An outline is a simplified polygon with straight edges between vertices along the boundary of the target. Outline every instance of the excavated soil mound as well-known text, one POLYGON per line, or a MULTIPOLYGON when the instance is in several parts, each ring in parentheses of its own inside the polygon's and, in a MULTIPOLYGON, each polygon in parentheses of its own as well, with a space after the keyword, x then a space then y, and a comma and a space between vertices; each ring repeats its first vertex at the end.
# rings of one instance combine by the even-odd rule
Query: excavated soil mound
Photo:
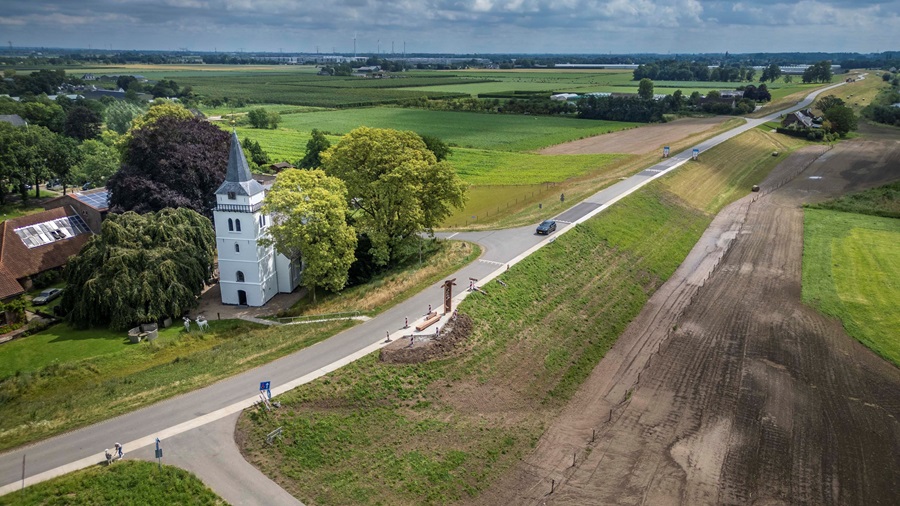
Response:
POLYGON ((423 362, 446 356, 450 353, 471 334, 473 322, 468 315, 457 313, 448 320, 437 336, 415 336, 402 338, 383 348, 380 352, 380 358, 381 362, 403 364, 423 362))

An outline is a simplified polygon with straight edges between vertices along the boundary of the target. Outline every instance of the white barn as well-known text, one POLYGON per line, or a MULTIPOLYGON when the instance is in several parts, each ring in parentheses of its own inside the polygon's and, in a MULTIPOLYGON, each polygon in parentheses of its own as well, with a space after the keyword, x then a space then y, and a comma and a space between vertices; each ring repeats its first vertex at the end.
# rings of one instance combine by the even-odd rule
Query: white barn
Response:
POLYGON ((266 191, 265 187, 253 178, 236 133, 233 132, 225 182, 216 190, 216 207, 213 214, 218 255, 219 282, 223 304, 262 306, 277 293, 290 293, 299 286, 302 272, 302 263, 299 258, 290 259, 275 251, 274 246, 259 245, 259 239, 266 235, 272 218, 260 212, 266 191))

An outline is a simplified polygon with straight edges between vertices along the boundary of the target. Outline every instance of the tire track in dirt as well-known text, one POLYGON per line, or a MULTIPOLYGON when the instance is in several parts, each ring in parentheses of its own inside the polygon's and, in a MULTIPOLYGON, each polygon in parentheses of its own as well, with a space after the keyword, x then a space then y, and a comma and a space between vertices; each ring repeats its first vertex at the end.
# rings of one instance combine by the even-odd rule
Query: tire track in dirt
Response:
POLYGON ((900 162, 900 141, 881 139, 840 143, 832 152, 798 152, 778 167, 764 184, 764 195, 751 195, 724 209, 673 277, 654 295, 560 416, 541 438, 533 454, 478 500, 482 504, 715 504, 723 503, 892 504, 900 490, 900 372, 845 334, 840 324, 799 303, 803 220, 799 203, 882 183, 894 178, 900 162), (598 428, 599 438, 590 444, 591 428, 598 428), (557 490, 549 494, 554 479, 557 490))

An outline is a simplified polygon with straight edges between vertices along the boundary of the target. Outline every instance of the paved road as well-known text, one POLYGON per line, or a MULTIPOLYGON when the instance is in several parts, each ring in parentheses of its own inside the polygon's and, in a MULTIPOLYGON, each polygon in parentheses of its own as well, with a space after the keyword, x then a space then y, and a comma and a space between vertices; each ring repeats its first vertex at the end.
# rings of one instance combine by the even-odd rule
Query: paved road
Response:
MULTIPOLYGON (((270 380, 275 395, 322 375, 381 347, 387 333, 401 334, 405 316, 412 322, 425 313, 429 304, 437 309, 442 303, 442 291, 438 283, 375 318, 301 351, 209 386, 125 415, 22 448, 0 454, 0 496, 21 487, 23 455, 27 455, 25 485, 38 482, 103 461, 102 452, 116 441, 123 442, 127 452, 136 452, 141 457, 158 436, 162 439, 173 462, 193 461, 192 470, 227 501, 233 504, 268 504, 266 498, 273 498, 271 487, 278 487, 260 475, 243 474, 246 462, 238 462, 210 449, 234 444, 230 437, 225 441, 215 440, 221 433, 202 426, 228 417, 253 404, 260 380, 270 380), (246 476, 240 486, 235 486, 235 476, 246 476), (178 445, 169 445, 164 442, 177 437, 178 445), (225 472, 222 466, 231 466, 234 472, 225 472)), ((490 279, 570 228, 574 224, 588 219, 648 182, 676 168, 691 158, 691 149, 671 156, 663 161, 588 198, 556 217, 562 228, 551 238, 534 235, 534 226, 492 231, 439 234, 443 236, 476 242, 484 248, 483 257, 454 274, 460 289, 467 287, 468 278, 490 279)), ((844 83, 840 83, 814 92, 796 106, 760 119, 749 120, 745 124, 695 146, 702 152, 762 123, 778 118, 784 112, 806 107, 817 95, 844 83)))

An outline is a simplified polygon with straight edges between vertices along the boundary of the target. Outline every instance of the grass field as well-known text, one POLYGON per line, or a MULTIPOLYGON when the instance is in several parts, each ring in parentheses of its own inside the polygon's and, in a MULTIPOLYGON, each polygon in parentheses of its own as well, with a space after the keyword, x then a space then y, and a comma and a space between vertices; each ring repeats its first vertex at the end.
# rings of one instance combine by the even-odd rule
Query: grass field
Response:
POLYGON ((637 124, 624 122, 587 121, 570 118, 527 116, 420 110, 388 107, 376 107, 348 110, 316 112, 287 115, 282 118, 281 127, 298 131, 307 132, 314 128, 331 133, 342 135, 359 126, 415 131, 420 134, 436 136, 453 146, 504 151, 530 151, 567 141, 638 126, 637 124))
MULTIPOLYGON (((319 504, 436 504, 471 500, 534 445, 546 425, 571 396, 655 290, 673 273, 716 213, 724 205, 749 191, 748 183, 757 183, 767 173, 757 160, 736 160, 714 152, 734 149, 731 141, 705 154, 706 164, 691 164, 641 190, 532 255, 502 275, 505 286, 490 282, 485 288, 489 295, 470 296, 458 310, 474 318, 474 332, 460 352, 432 362, 410 365, 387 365, 372 355, 279 397, 283 408, 273 413, 246 411, 239 422, 248 458, 299 498, 319 504), (266 432, 283 425, 285 440, 273 448, 258 445, 266 432), (703 186, 713 176, 721 183, 703 186)), ((768 147, 758 155, 771 158, 768 147)))
POLYGON ((848 333, 879 355, 900 367, 900 313, 895 309, 900 298, 900 220, 896 219, 819 209, 806 209, 804 216, 804 242, 802 296, 804 301, 826 314, 840 319, 848 333))
MULTIPOLYGON (((61 324, 40 333, 4 344, 0 360, 0 451, 124 413, 176 395, 208 385, 218 380, 273 360, 321 341, 353 325, 347 321, 307 325, 265 327, 239 320, 210 321, 210 331, 185 333, 180 325, 160 331, 160 337, 151 343, 130 344, 124 334, 101 330, 76 331, 61 324)), ((311 307, 304 305, 293 314, 318 313, 351 310, 380 311, 420 291, 423 284, 430 284, 474 260, 481 250, 469 244, 439 242, 430 255, 427 250, 421 268, 415 263, 384 274, 369 284, 353 288, 335 299, 321 294, 322 304, 311 307), (363 299, 369 306, 358 304, 363 299), (335 310, 335 303, 344 305, 335 310)))
POLYGON ((227 504, 191 473, 171 466, 158 467, 156 463, 137 461, 122 461, 110 466, 95 466, 27 487, 22 491, 0 496, 0 505, 35 506, 57 505, 78 506, 139 504, 149 506, 190 505, 222 505, 227 504))

